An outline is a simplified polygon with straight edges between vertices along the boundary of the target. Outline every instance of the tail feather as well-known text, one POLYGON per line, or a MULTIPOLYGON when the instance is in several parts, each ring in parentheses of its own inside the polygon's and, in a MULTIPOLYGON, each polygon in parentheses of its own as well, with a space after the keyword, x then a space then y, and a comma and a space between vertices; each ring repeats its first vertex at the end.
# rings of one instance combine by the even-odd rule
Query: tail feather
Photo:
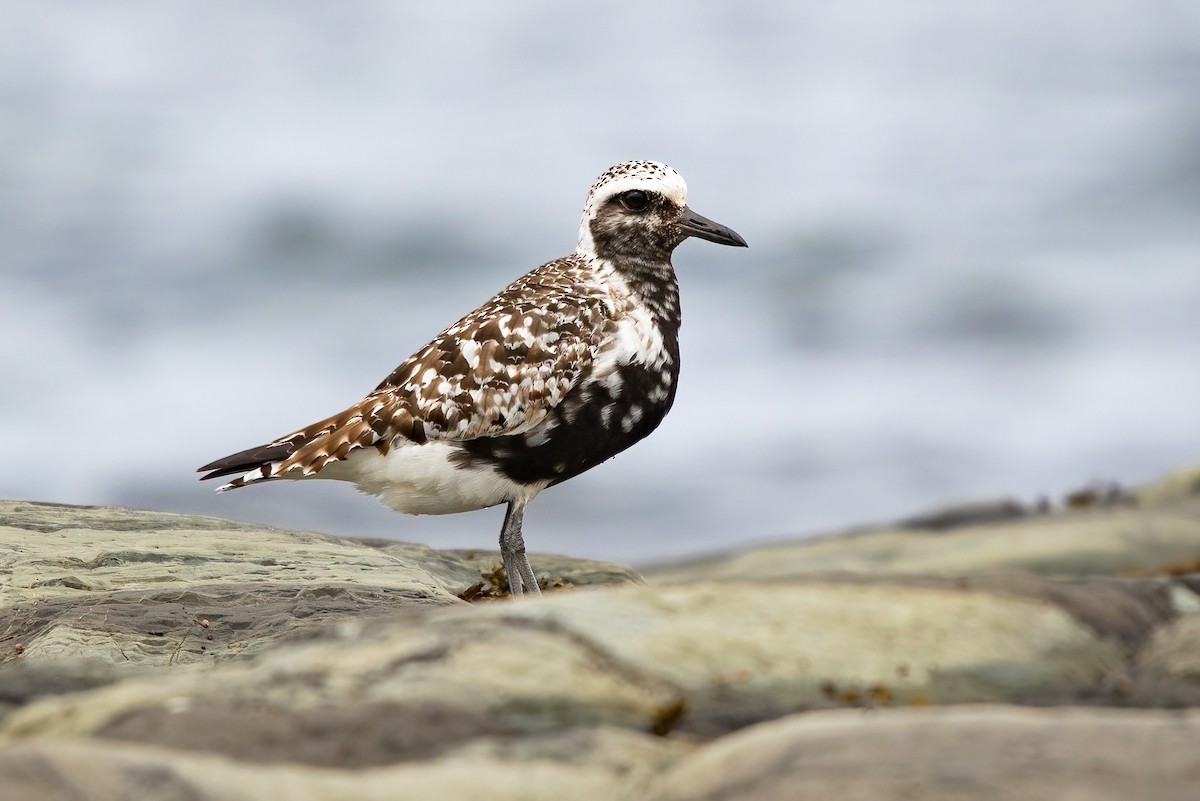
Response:
MULTIPOLYGON (((384 428, 385 420, 377 414, 384 404, 372 396, 346 410, 293 433, 282 439, 232 454, 198 468, 198 472, 206 472, 199 480, 231 476, 237 476, 217 491, 235 489, 250 483, 279 478, 285 473, 295 478, 312 476, 328 463, 343 460, 352 450, 373 445, 386 454, 388 441, 377 427, 384 428)), ((410 416, 407 430, 414 430, 410 416)))
MULTIPOLYGON (((200 481, 237 474, 244 474, 257 469, 264 469, 263 478, 268 478, 271 465, 288 457, 302 444, 302 440, 295 439, 283 442, 257 446, 216 460, 199 468, 198 472, 211 471, 200 477, 200 481)), ((242 486, 245 482, 239 479, 231 483, 231 487, 242 486)))

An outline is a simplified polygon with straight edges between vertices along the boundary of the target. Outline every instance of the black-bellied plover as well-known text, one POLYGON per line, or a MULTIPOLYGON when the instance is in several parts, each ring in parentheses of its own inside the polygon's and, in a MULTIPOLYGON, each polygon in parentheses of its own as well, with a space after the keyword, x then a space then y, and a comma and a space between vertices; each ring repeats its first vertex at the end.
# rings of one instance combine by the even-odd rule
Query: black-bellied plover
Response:
POLYGON ((592 186, 586 200, 575 253, 533 269, 439 335, 396 368, 374 391, 346 410, 265 444, 219 459, 200 468, 204 479, 235 475, 219 492, 275 479, 327 478, 348 481, 399 511, 412 514, 456 513, 507 503, 500 539, 501 556, 513 595, 541 593, 525 551, 522 532, 523 508, 541 491, 596 466, 645 437, 658 426, 673 404, 679 371, 680 295, 670 255, 684 239, 694 236, 724 245, 747 246, 739 234, 689 210, 684 179, 671 167, 652 161, 629 161, 609 168, 592 186))

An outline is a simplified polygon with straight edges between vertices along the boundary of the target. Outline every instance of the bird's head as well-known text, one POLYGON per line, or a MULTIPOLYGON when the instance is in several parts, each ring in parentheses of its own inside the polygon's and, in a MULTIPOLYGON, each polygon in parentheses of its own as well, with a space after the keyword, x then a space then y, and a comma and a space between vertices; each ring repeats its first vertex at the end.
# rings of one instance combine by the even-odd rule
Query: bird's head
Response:
POLYGON ((629 161, 611 167, 598 177, 589 192, 581 221, 577 253, 603 258, 626 257, 656 260, 668 260, 672 251, 686 238, 693 236, 726 245, 747 247, 745 240, 734 231, 694 212, 686 205, 687 187, 681 175, 669 166, 654 161, 629 161))

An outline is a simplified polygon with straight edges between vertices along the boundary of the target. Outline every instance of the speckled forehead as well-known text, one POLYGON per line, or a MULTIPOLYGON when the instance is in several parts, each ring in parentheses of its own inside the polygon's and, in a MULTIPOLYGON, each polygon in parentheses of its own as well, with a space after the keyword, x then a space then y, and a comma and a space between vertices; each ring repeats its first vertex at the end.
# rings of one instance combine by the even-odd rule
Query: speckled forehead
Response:
POLYGON ((623 192, 635 189, 656 192, 668 198, 678 205, 686 205, 687 188, 683 177, 672 168, 664 164, 652 161, 629 161, 611 167, 599 176, 591 188, 585 206, 585 213, 590 214, 594 208, 607 199, 623 192))

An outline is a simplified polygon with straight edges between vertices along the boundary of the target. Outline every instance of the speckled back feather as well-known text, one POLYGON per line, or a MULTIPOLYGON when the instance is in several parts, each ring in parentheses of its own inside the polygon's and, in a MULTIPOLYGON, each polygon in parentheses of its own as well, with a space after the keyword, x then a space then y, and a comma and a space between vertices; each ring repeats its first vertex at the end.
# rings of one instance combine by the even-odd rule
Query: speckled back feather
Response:
POLYGON ((260 475, 237 478, 228 485, 231 489, 256 480, 283 477, 295 470, 307 477, 359 448, 374 447, 385 454, 403 438, 417 444, 440 439, 456 441, 520 434, 538 424, 590 367, 596 351, 613 324, 607 321, 612 309, 591 276, 595 266, 575 255, 547 263, 517 280, 485 304, 450 327, 395 369, 374 391, 350 408, 263 446, 208 465, 213 477, 257 469, 260 475))

